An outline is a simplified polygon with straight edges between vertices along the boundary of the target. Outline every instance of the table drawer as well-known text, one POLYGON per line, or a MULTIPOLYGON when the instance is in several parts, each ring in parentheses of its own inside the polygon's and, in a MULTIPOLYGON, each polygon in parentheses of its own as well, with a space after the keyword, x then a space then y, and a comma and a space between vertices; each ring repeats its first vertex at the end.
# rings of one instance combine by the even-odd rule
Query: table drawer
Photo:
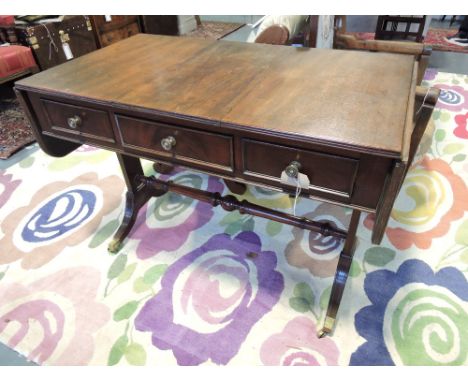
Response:
POLYGON ((300 172, 306 174, 310 181, 309 193, 341 200, 350 199, 352 194, 359 165, 359 159, 344 157, 318 152, 299 149, 247 139, 243 139, 243 174, 261 181, 280 186, 281 174, 291 162, 295 161, 301 164, 300 172))
POLYGON ((157 122, 119 115, 116 118, 121 137, 123 148, 134 151, 143 152, 155 155, 155 159, 159 158, 182 164, 191 164, 197 167, 212 169, 223 172, 233 172, 233 145, 231 136, 203 131, 157 122))
POLYGON ((109 117, 107 112, 90 108, 53 101, 45 99, 40 99, 46 116, 46 124, 42 128, 51 132, 55 135, 69 135, 79 137, 85 141, 97 141, 114 143, 115 141, 113 132, 109 117))

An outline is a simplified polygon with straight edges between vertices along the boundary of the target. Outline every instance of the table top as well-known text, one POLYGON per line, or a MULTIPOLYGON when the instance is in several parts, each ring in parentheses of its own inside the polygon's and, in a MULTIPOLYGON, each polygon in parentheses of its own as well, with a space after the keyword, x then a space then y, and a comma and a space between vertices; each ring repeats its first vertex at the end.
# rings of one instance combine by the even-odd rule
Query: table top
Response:
POLYGON ((226 126, 259 130, 314 139, 320 142, 337 143, 352 147, 361 147, 380 152, 402 154, 407 112, 413 77, 414 56, 393 54, 323 49, 313 49, 154 35, 140 34, 17 82, 17 87, 34 89, 113 104, 124 105, 172 113, 226 126))

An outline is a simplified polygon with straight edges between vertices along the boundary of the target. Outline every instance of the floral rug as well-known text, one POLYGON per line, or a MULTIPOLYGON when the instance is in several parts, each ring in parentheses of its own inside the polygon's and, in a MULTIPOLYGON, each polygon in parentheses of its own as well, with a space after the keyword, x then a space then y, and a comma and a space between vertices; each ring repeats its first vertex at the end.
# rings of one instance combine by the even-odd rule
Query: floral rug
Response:
POLYGON ((35 141, 35 139, 28 120, 21 108, 12 89, 6 86, 0 86, 0 159, 6 159, 23 147, 35 141))
MULTIPOLYGON (((363 214, 358 231, 357 249, 333 336, 318 340, 315 333, 322 324, 342 242, 259 218, 232 213, 171 193, 150 201, 140 213, 129 239, 117 255, 109 254, 106 246, 123 216, 125 186, 114 154, 85 146, 66 157, 57 159, 38 151, 0 173, 0 341, 42 365, 464 365, 468 365, 468 127, 468 76, 427 71, 426 83, 443 90, 433 118, 436 131, 422 142, 420 153, 401 190, 381 246, 370 244, 372 215, 363 214)), ((311 200, 299 200, 297 212, 314 219, 330 221, 342 228, 348 227, 350 210, 311 200)), ((168 176, 178 183, 219 192, 228 192, 221 179, 181 169, 168 176)), ((294 201, 289 196, 250 186, 244 197, 259 204, 291 212, 294 201)), ((146 174, 152 173, 151 163, 143 161, 146 174)))

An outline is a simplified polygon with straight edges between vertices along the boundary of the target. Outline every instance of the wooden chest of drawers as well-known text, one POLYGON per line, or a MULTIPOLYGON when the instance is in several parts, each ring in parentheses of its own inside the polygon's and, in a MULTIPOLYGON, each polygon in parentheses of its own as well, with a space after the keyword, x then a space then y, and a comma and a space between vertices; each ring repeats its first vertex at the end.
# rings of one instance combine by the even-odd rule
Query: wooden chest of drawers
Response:
POLYGON ((105 47, 109 45, 134 35, 140 33, 140 26, 138 16, 125 16, 121 15, 103 16, 98 16, 89 16, 91 20, 97 43, 99 48, 105 47))

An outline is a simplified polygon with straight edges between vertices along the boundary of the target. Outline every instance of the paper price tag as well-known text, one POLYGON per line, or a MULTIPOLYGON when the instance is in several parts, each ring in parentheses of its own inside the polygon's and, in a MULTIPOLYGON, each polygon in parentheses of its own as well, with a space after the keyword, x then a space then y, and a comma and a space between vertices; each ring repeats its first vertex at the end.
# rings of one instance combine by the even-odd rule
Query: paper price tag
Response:
POLYGON ((74 58, 73 53, 72 53, 70 45, 66 42, 62 44, 62 46, 66 59, 69 60, 74 58))
POLYGON ((112 21, 112 16, 110 15, 105 15, 105 21, 108 22, 112 21))
POLYGON ((307 175, 300 173, 298 174, 298 178, 289 177, 284 170, 283 172, 282 170, 281 177, 281 183, 287 185, 294 186, 292 187, 297 187, 299 182, 300 189, 308 189, 310 185, 310 181, 307 175))

